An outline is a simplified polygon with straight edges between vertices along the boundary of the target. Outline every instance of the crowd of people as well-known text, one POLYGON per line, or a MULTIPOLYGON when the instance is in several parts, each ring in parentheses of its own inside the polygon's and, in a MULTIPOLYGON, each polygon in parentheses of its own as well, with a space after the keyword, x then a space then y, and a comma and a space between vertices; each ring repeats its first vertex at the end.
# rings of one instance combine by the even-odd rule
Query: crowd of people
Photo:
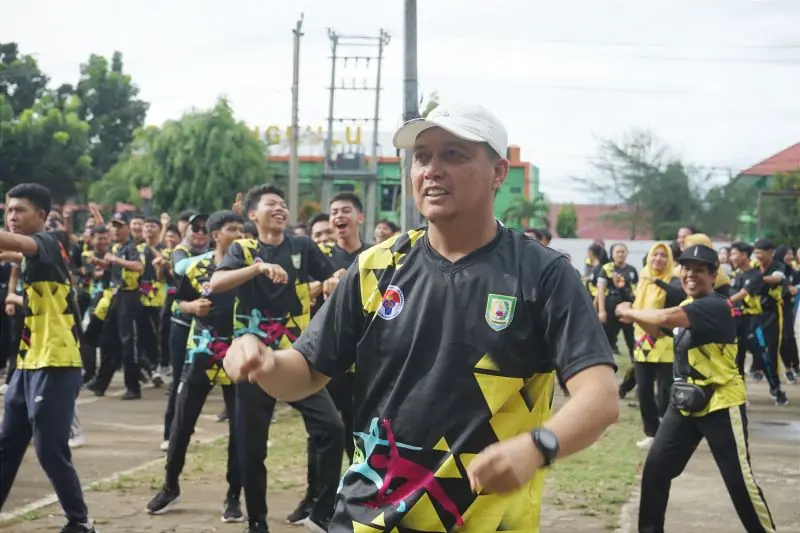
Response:
POLYGON ((181 499, 180 477, 192 433, 210 390, 221 386, 229 432, 227 481, 221 518, 224 522, 245 522, 250 533, 267 533, 267 439, 276 401, 283 400, 300 413, 309 436, 307 493, 286 520, 314 532, 340 531, 470 527, 476 531, 537 530, 546 467, 591 445, 619 417, 619 397, 637 388, 649 453, 643 477, 640 532, 662 532, 670 485, 703 437, 708 440, 747 531, 774 531, 771 516, 750 471, 745 431, 744 354, 753 352, 753 376, 766 375, 777 404, 786 404, 776 365, 783 329, 769 314, 784 309, 785 262, 772 261, 772 244, 756 241, 755 266, 749 262, 753 247, 739 242, 730 247, 732 281, 705 235, 683 228, 675 251, 668 242, 654 245, 641 272, 627 264, 624 245, 612 245, 609 261, 601 243, 591 245, 583 282, 566 256, 550 248, 547 229, 521 233, 506 228, 494 218, 494 196, 508 173, 507 135, 501 122, 481 106, 439 106, 426 117, 404 124, 395 135, 395 147, 413 152, 411 190, 428 226, 402 233, 390 220, 375 225, 372 245, 362 242, 363 206, 356 194, 335 194, 325 212, 294 228, 282 191, 268 183, 239 194, 230 209, 207 214, 184 210, 177 220, 116 213, 107 222, 94 206, 81 236, 73 237, 45 187, 22 183, 6 193, 5 231, 0 231, 0 252, 8 291, 1 338, 7 362, 4 417, 0 434, 0 505, 2 509, 30 440, 68 518, 62 533, 95 533, 69 450, 85 442, 74 405, 81 388, 103 397, 116 370, 123 370, 124 401, 140 400, 142 385, 162 386, 171 377, 160 446, 167 453, 163 485, 145 508, 153 516, 166 512, 181 499), (620 331, 636 364, 618 388, 612 351, 620 331), (557 379, 569 398, 557 412, 550 413, 557 379), (351 464, 341 476, 343 455, 351 464))

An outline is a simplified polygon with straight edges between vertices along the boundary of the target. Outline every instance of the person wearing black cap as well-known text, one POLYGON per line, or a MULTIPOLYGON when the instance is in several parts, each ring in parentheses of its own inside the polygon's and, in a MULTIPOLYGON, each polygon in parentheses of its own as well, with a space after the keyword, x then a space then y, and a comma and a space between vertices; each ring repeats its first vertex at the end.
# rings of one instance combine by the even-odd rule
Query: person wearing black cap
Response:
MULTIPOLYGON (((209 292, 209 280, 223 259, 231 243, 242 237, 243 218, 232 211, 224 210, 210 215, 207 224, 215 244, 214 250, 190 259, 177 289, 177 299, 184 314, 193 317, 184 372, 177 387, 175 414, 170 432, 164 484, 161 489, 145 508, 149 514, 163 514, 180 498, 179 478, 185 463, 186 453, 197 421, 210 391, 217 384, 221 385, 225 404, 229 412, 233 412, 235 405, 235 393, 230 380, 221 365, 233 335, 235 291, 213 293, 209 292)), ((242 522, 244 518, 240 503, 242 484, 237 453, 237 436, 230 416, 227 467, 228 491, 224 502, 222 522, 242 522)))
MULTIPOLYGON (((762 311, 762 330, 767 349, 769 364, 775 373, 779 374, 777 370, 782 337, 783 305, 783 287, 786 281, 786 275, 782 264, 773 258, 775 246, 771 240, 763 238, 758 240, 753 244, 756 270, 760 272, 762 277, 760 295, 762 311)), ((765 363, 755 357, 751 369, 760 375, 762 371, 766 372, 765 363)))
MULTIPOLYGON (((117 360, 121 355, 124 372, 124 379, 126 390, 120 399, 127 400, 141 399, 140 366, 140 353, 138 347, 138 323, 141 306, 139 295, 139 278, 145 268, 134 241, 131 237, 128 219, 121 213, 116 213, 111 220, 116 242, 104 259, 111 265, 111 284, 115 290, 106 322, 106 327, 114 327, 118 334, 118 341, 121 345, 119 350, 106 346, 100 354, 107 353, 113 357, 102 360, 96 379, 87 387, 98 396, 103 396, 117 367, 117 360)), ((114 336, 110 335, 103 339, 111 342, 114 336)))
MULTIPOLYGON (((180 380, 186 355, 186 347, 192 318, 182 313, 180 309, 180 303, 176 298, 171 305, 171 320, 169 336, 169 351, 173 382, 170 388, 164 422, 163 437, 160 447, 162 451, 168 451, 170 431, 175 411, 175 403, 177 395, 177 384, 180 380)), ((188 209, 180 214, 181 220, 186 214, 186 226, 183 230, 183 241, 175 247, 171 255, 171 265, 173 281, 176 287, 180 284, 182 276, 193 257, 206 253, 208 249, 208 232, 206 226, 208 216, 188 209)), ((181 223, 179 219, 179 228, 181 223)))
POLYGON ((720 262, 714 249, 704 245, 687 247, 680 256, 681 282, 687 298, 681 305, 659 310, 632 309, 628 303, 617 306, 617 315, 634 321, 646 329, 674 328, 675 361, 670 403, 646 460, 642 476, 639 533, 663 533, 671 482, 680 475, 702 439, 707 441, 742 524, 749 533, 774 532, 775 526, 763 494, 755 481, 751 467, 748 448, 745 386, 736 364, 736 325, 730 303, 713 289, 720 262))
POLYGON ((749 349, 753 357, 753 364, 763 369, 770 387, 771 393, 777 405, 786 405, 788 401, 782 389, 775 362, 771 358, 763 327, 764 323, 762 296, 764 288, 762 270, 752 267, 751 256, 754 247, 744 242, 736 242, 731 245, 729 258, 736 271, 733 281, 730 300, 734 305, 737 319, 738 345, 737 365, 743 377, 746 353, 749 349))
POLYGON ((180 212, 178 218, 178 224, 177 224, 180 235, 183 237, 186 235, 186 231, 190 223, 190 219, 199 213, 193 209, 187 209, 180 212))

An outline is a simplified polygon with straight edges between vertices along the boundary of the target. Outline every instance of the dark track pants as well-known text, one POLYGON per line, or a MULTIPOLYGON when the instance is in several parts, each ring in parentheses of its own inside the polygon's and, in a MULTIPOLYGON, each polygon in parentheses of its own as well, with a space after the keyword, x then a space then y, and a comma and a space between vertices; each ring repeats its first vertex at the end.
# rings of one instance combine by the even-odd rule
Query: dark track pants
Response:
POLYGON ((747 350, 753 355, 751 370, 763 371, 771 390, 780 390, 780 382, 777 371, 777 347, 778 339, 777 314, 773 321, 770 316, 758 315, 742 315, 738 331, 739 340, 737 356, 737 365, 741 374, 744 375, 744 364, 747 350), (770 347, 770 343, 776 347, 773 351, 770 347))
POLYGON ((5 315, 4 309, 0 309, 5 321, 3 325, 4 329, 0 338, 2 345, 1 349, 5 351, 7 359, 6 374, 5 384, 10 384, 12 378, 16 369, 16 363, 19 345, 24 318, 24 314, 21 307, 16 306, 16 314, 12 316, 5 315))
POLYGON ((138 324, 138 347, 139 353, 143 355, 143 360, 147 366, 147 370, 155 370, 160 363, 161 359, 159 333, 159 327, 161 307, 153 307, 141 306, 138 324))
POLYGON ((672 480, 680 475, 702 439, 706 439, 743 526, 748 533, 774 532, 775 527, 763 494, 755 481, 751 468, 748 444, 746 411, 744 405, 714 412, 699 418, 684 417, 674 406, 670 405, 645 462, 642 478, 639 529, 639 533, 663 533, 666 512, 672 480))
POLYGON ((101 344, 101 365, 95 382, 98 390, 106 390, 121 360, 123 367, 125 388, 131 392, 140 393, 141 389, 140 377, 142 368, 148 369, 149 365, 140 358, 140 353, 138 349, 138 321, 141 310, 141 304, 138 291, 119 291, 113 298, 105 321, 101 344))
MULTIPOLYGON (((236 386, 236 427, 239 432, 239 449, 246 504, 249 520, 266 519, 267 513, 266 493, 267 477, 265 463, 269 430, 276 401, 256 384, 238 382, 236 386)), ((288 404, 301 413, 308 433, 314 444, 316 472, 313 478, 318 486, 308 491, 316 497, 311 513, 312 517, 322 519, 332 516, 334 509, 336 493, 340 477, 343 448, 344 427, 328 392, 323 390, 305 399, 288 404)))
POLYGON ((84 333, 83 343, 81 345, 81 354, 84 370, 84 381, 94 378, 97 374, 97 349, 101 344, 105 321, 94 315, 90 316, 88 325, 84 333))
POLYGON ((672 363, 645 363, 635 362, 634 367, 640 409, 645 435, 649 437, 654 437, 659 429, 659 418, 663 417, 669 403, 670 389, 673 380, 672 371, 672 363))
POLYGON ((355 446, 353 435, 353 400, 355 377, 354 373, 346 373, 330 380, 327 386, 327 389, 332 399, 337 410, 340 414, 344 425, 344 449, 351 464, 354 456, 355 446))
POLYGON ((39 370, 19 370, 15 372, 4 399, 4 417, 0 434, 0 510, 6 500, 28 446, 32 438, 39 462, 50 481, 68 519, 82 523, 87 521, 88 514, 79 479, 73 465, 68 441, 75 412, 75 403, 82 383, 81 368, 46 368, 39 370))
POLYGON ((182 375, 187 352, 187 344, 190 328, 173 322, 170 329, 169 348, 172 370, 172 381, 165 414, 163 440, 170 440, 170 431, 175 413, 175 409, 178 390, 182 375))
MULTIPOLYGON (((171 429, 166 464, 165 486, 172 489, 177 489, 179 485, 179 477, 185 465, 186 454, 199 417, 208 395, 214 386, 204 373, 198 376, 192 376, 174 385, 178 391, 176 400, 175 413, 171 429)), ((239 498, 242 488, 242 483, 238 462, 236 434, 233 422, 229 417, 229 434, 227 468, 228 496, 239 498)), ((236 395, 233 385, 222 386, 223 396, 226 408, 230 412, 234 412, 236 395)))
POLYGON ((171 366, 171 360, 169 340, 172 322, 171 319, 172 314, 171 309, 174 299, 173 295, 168 294, 166 300, 165 305, 160 309, 159 320, 159 329, 158 329, 160 353, 161 357, 159 364, 164 367, 171 366))

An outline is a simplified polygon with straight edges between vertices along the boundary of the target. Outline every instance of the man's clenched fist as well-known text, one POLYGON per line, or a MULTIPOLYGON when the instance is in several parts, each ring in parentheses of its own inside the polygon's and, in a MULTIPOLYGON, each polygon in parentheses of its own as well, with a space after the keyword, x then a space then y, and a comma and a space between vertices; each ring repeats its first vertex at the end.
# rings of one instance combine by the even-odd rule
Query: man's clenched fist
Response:
POLYGON ((223 362, 225 371, 232 380, 238 382, 248 381, 252 383, 256 382, 258 378, 270 372, 274 366, 274 353, 272 349, 264 345, 259 338, 252 334, 248 334, 234 340, 228 350, 223 362))

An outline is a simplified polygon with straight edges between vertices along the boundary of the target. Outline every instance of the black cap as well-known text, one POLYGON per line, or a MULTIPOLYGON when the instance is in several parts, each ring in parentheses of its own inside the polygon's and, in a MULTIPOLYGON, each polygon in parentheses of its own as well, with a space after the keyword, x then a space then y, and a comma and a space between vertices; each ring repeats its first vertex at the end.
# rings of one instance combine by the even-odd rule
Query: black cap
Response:
POLYGON ((115 225, 126 225, 129 223, 129 219, 124 213, 118 212, 111 217, 110 222, 115 225))
POLYGON ((681 265, 692 262, 699 262, 707 264, 711 266, 715 269, 719 267, 719 260, 717 252, 714 249, 704 245, 694 245, 684 250, 678 261, 681 265))
POLYGON ((184 221, 188 222, 190 218, 198 213, 195 209, 188 209, 181 211, 178 216, 178 220, 180 221, 184 221))
POLYGON ((204 222, 208 220, 209 216, 205 214, 200 213, 196 213, 189 217, 188 222, 189 225, 193 225, 197 222, 204 222))

